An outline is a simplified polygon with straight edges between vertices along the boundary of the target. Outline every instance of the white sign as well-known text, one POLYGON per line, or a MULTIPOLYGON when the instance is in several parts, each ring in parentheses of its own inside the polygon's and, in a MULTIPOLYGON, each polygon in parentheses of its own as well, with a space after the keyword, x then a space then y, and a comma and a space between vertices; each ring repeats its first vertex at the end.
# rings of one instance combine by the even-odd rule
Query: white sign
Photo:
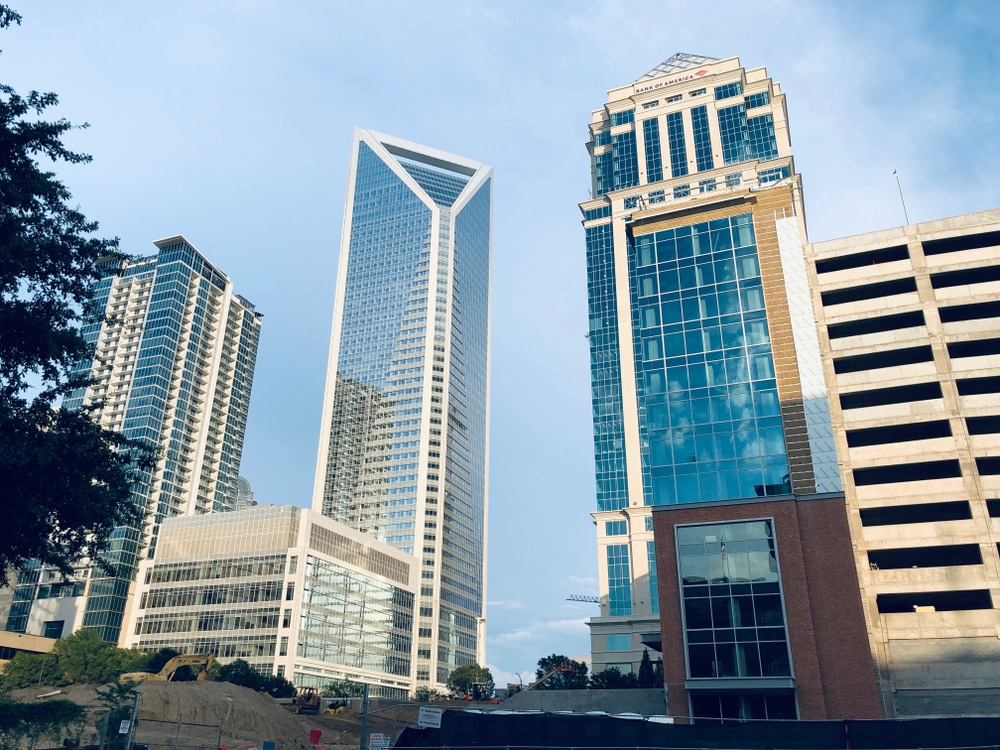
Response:
POLYGON ((431 728, 440 729, 443 709, 436 707, 422 706, 419 708, 418 721, 418 728, 431 728))
POLYGON ((388 748, 391 743, 391 739, 389 735, 378 733, 372 733, 369 738, 369 748, 373 750, 380 748, 388 748))
POLYGON ((120 726, 118 734, 128 734, 131 724, 131 720, 122 720, 120 726))

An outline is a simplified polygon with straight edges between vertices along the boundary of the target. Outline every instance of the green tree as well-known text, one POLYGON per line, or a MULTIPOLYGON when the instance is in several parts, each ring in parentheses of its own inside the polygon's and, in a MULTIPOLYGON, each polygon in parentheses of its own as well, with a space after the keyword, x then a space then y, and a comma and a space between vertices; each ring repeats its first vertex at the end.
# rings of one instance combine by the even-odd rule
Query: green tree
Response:
POLYGON ((648 649, 644 649, 638 673, 638 687, 642 689, 648 689, 662 687, 662 679, 658 684, 655 673, 649 654, 648 649))
POLYGON ((591 689, 634 689, 638 687, 638 677, 633 673, 622 673, 617 667, 611 667, 591 676, 590 683, 591 689))
POLYGON ((153 653, 146 655, 145 661, 141 666, 137 667, 135 671, 145 671, 153 673, 159 673, 170 660, 182 654, 173 648, 165 647, 153 653))
POLYGON ((279 676, 264 675, 261 679, 259 690, 268 694, 275 698, 289 698, 295 696, 295 686, 290 681, 283 677, 279 676))
POLYGON ((326 697, 340 698, 353 697, 360 697, 363 693, 363 684, 350 680, 333 680, 326 684, 321 693, 326 697))
POLYGON ((74 633, 56 641, 50 654, 56 658, 57 669, 63 684, 88 683, 103 684, 116 681, 123 672, 123 655, 128 653, 104 642, 94 630, 79 630, 74 633))
POLYGON ((419 686, 414 692, 413 699, 418 702, 430 702, 441 699, 443 697, 439 691, 431 689, 426 686, 419 686))
POLYGON ((462 697, 473 694, 473 685, 479 683, 484 685, 482 690, 483 698, 491 697, 495 689, 495 684, 491 673, 487 667, 472 664, 458 667, 449 674, 446 684, 449 691, 454 697, 462 697))
POLYGON ((138 685, 134 683, 126 683, 114 682, 96 691, 95 698, 104 710, 100 714, 96 725, 99 733, 103 725, 107 728, 106 741, 105 747, 111 750, 119 750, 124 747, 125 737, 118 734, 117 730, 122 721, 131 717, 137 692, 138 685), (105 726, 105 715, 108 721, 105 726))
MULTIPOLYGON (((144 504, 133 501, 132 490, 142 470, 151 465, 151 451, 120 433, 100 428, 89 416, 95 404, 79 410, 53 409, 63 396, 89 382, 89 366, 81 372, 79 364, 91 360, 92 350, 81 334, 81 323, 92 314, 91 287, 100 276, 98 260, 118 254, 118 240, 93 237, 99 226, 70 205, 71 194, 54 173, 40 168, 39 159, 55 164, 84 164, 91 157, 65 148, 61 138, 74 126, 66 120, 43 121, 45 111, 59 102, 55 94, 32 92, 23 97, 8 85, 0 85, 0 363, 0 506, 17 509, 0 526, 0 581, 6 581, 8 572, 36 559, 71 575, 73 563, 86 555, 101 563, 111 543, 111 532, 118 526, 141 527, 145 512, 144 504)), ((20 15, 0 4, 0 29, 21 23, 20 15)))
POLYGON ((557 671, 536 687, 535 690, 562 690, 587 689, 587 677, 588 669, 585 663, 574 661, 563 655, 554 654, 539 659, 536 674, 536 680, 540 679, 551 671, 560 667, 566 667, 566 670, 557 671))
POLYGON ((249 663, 242 659, 237 659, 222 666, 219 672, 218 681, 228 682, 240 686, 249 688, 255 690, 259 690, 261 683, 261 676, 249 663))
POLYGON ((4 667, 3 672, 0 676, 0 684, 4 692, 31 686, 43 684, 47 686, 64 686, 60 676, 56 678, 57 671, 55 658, 48 654, 36 654, 25 652, 17 652, 4 667))

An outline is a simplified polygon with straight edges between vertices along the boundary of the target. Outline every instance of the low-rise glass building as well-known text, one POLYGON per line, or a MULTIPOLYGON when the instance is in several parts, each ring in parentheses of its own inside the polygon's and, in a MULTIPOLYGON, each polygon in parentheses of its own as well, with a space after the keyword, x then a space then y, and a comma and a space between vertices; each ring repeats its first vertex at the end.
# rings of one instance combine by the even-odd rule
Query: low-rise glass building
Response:
POLYGON ((283 676, 298 685, 320 687, 333 680, 349 679, 370 684, 372 696, 405 698, 412 689, 414 603, 417 586, 416 562, 411 556, 312 511, 292 506, 259 506, 238 512, 169 519, 162 524, 157 559, 144 562, 139 570, 135 603, 130 615, 125 645, 147 651, 168 647, 186 653, 213 653, 222 663, 243 658, 261 673, 283 676))

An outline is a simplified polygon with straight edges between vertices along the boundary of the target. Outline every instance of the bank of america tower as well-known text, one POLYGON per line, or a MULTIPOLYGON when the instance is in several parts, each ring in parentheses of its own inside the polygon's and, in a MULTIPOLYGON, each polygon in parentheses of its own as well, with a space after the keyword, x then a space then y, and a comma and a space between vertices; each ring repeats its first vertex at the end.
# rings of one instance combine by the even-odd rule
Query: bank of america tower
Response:
POLYGON ((492 194, 492 169, 484 164, 360 128, 355 132, 342 233, 333 326, 313 505, 313 509, 421 559, 421 584, 418 607, 415 686, 442 689, 450 671, 458 666, 485 662, 484 622, 489 378, 489 299, 492 194))
POLYGON ((806 238, 801 183, 792 160, 784 94, 763 68, 746 70, 735 57, 723 60, 678 53, 628 85, 609 91, 608 101, 592 115, 588 143, 593 173, 591 199, 580 204, 586 238, 596 469, 601 615, 590 621, 594 672, 609 667, 635 671, 644 648, 661 649, 660 608, 677 608, 679 602, 660 601, 653 534, 653 507, 694 508, 775 497, 801 497, 840 491, 840 481, 802 248, 806 238))

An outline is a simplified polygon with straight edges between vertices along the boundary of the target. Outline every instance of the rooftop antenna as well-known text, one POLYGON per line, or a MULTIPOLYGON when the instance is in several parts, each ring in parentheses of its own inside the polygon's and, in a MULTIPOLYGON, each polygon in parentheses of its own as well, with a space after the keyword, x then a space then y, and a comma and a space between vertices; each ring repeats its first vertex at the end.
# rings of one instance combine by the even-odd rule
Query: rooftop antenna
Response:
POLYGON ((898 170, 894 170, 893 175, 896 179, 902 205, 906 222, 906 225, 909 225, 908 215, 904 200, 899 177, 898 170))

